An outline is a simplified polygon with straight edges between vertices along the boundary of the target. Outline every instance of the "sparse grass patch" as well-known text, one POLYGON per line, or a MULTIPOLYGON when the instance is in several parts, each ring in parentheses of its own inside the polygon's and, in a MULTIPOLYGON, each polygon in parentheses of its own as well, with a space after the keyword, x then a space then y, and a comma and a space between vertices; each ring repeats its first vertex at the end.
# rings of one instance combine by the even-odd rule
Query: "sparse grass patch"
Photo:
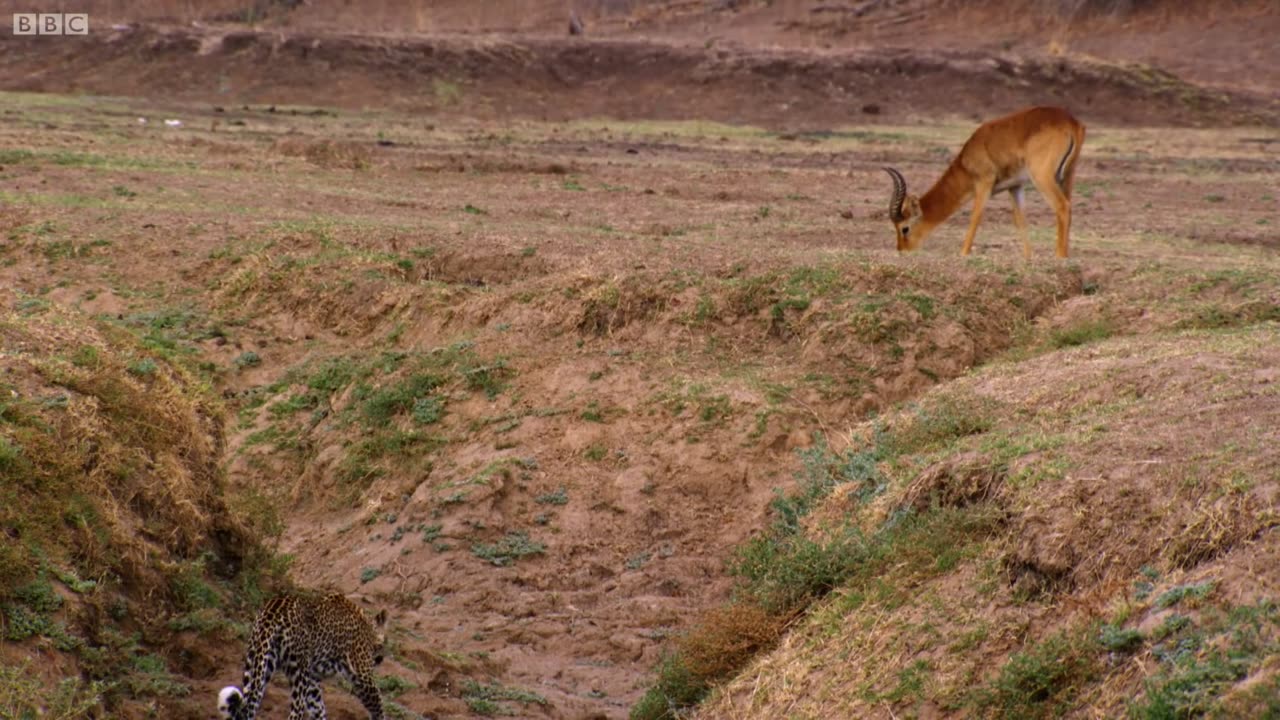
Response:
POLYGON ((76 720, 80 718, 97 716, 103 699, 111 684, 98 681, 87 682, 78 677, 67 678, 51 686, 31 671, 30 661, 22 664, 0 666, 0 708, 4 708, 0 714, 6 720, 25 720, 38 717, 47 720, 76 720))
POLYGON ((1066 327, 1053 330, 1049 335, 1048 342, 1051 347, 1058 349, 1078 346, 1106 339, 1112 335, 1115 331, 1113 324, 1105 319, 1096 319, 1083 321, 1066 327))
POLYGON ((984 433, 993 428, 1001 408, 993 401, 972 395, 951 393, 943 396, 930 405, 917 407, 915 412, 902 417, 901 421, 885 432, 884 443, 888 454, 901 456, 933 450, 951 443, 960 438, 984 433))
POLYGON ((1111 624, 1104 624, 1098 634, 1098 642, 1105 649, 1112 652, 1130 652, 1141 646, 1144 640, 1143 634, 1136 629, 1126 628, 1111 624))
POLYGON ((566 488, 562 486, 557 490, 535 497, 535 502, 540 504, 559 505, 566 505, 569 501, 568 493, 566 488))
MULTIPOLYGON (((330 418, 340 429, 358 425, 362 434, 349 444, 337 467, 341 487, 336 501, 343 506, 355 501, 379 478, 402 463, 430 463, 417 459, 447 445, 447 435, 427 433, 423 426, 435 425, 445 420, 451 400, 461 389, 485 393, 491 399, 501 392, 512 373, 502 358, 481 359, 470 342, 460 342, 424 352, 385 351, 371 356, 344 355, 312 360, 288 371, 282 381, 264 389, 283 398, 269 405, 268 414, 277 423, 251 433, 244 446, 270 441, 278 448, 311 451, 304 436, 320 420, 330 418), (309 422, 294 417, 301 411, 311 411, 309 422)), ((256 402, 269 402, 269 394, 256 402)))
POLYGON ((471 549, 474 555, 499 567, 506 567, 520 559, 529 556, 543 554, 546 548, 544 544, 531 539, 527 533, 520 531, 513 531, 494 543, 475 543, 471 549))
POLYGON ((1099 646, 1094 633, 1088 630, 1073 630, 1051 636, 1027 649, 1013 654, 992 682, 975 693, 974 704, 983 715, 1010 720, 1060 717, 1072 708, 1080 692, 1101 670, 1098 654, 1099 646))

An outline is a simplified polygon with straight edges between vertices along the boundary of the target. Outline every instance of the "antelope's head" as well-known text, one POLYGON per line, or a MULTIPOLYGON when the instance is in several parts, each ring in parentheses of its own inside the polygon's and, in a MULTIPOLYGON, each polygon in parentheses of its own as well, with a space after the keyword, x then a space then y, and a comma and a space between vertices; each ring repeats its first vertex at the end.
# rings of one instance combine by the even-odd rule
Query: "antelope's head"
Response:
POLYGON ((885 167, 884 169, 891 177, 893 181, 893 190, 890 203, 889 216, 895 228, 897 243, 897 249, 901 251, 912 250, 918 247, 919 239, 913 238, 912 233, 922 214, 917 196, 907 194, 906 182, 902 175, 896 169, 885 167))

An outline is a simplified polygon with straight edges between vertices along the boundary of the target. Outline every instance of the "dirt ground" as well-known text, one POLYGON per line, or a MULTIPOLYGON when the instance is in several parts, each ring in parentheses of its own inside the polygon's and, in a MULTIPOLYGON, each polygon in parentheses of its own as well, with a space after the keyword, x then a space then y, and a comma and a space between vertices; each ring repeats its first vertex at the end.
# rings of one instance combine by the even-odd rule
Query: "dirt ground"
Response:
MULTIPOLYGON (((428 40, 332 34, 318 18, 312 27, 139 26, 56 47, 0 37, 0 283, 20 298, 40 298, 110 322, 139 318, 204 364, 228 408, 224 464, 229 492, 260 496, 280 511, 279 544, 299 585, 333 588, 392 610, 396 704, 422 716, 623 717, 647 686, 667 640, 731 593, 725 558, 767 522, 776 489, 790 487, 802 448, 855 441, 855 425, 990 361, 1040 351, 1055 332, 1104 318, 1114 334, 1142 336, 1184 328, 1208 307, 1264 319, 1280 298, 1280 168, 1272 45, 1254 41, 1277 13, 1223 17, 1224 36, 1250 17, 1257 32, 1235 50, 1263 61, 1246 80, 1204 65, 1195 81, 1096 57, 1105 34, 1073 40, 1066 56, 964 45, 920 19, 886 32, 896 49, 825 49, 856 30, 784 4, 774 17, 751 5, 732 17, 706 13, 726 42, 691 45, 678 6, 664 14, 585 12, 607 38, 582 42, 549 36, 556 12, 518 38, 452 33, 428 40), (893 163, 917 189, 934 177, 981 116, 1040 100, 1069 103, 1090 129, 1077 179, 1071 262, 1051 260, 1052 215, 1038 198, 1029 203, 1036 259, 1023 263, 1004 202, 989 208, 972 259, 957 258, 965 214, 955 217, 914 256, 893 253, 883 164, 893 163), (1208 298, 1190 289, 1217 277, 1248 277, 1208 298), (427 374, 433 388, 397 400, 394 391, 427 374)), ((189 634, 177 673, 195 692, 151 701, 168 717, 210 717, 216 689, 239 679, 240 648, 189 634)), ((329 685, 330 717, 364 717, 348 693, 329 685)), ((1017 386, 1055 382, 1053 361, 1042 361, 1017 386)), ((286 692, 278 682, 264 717, 285 718, 286 692)), ((1185 22, 1166 18, 1158 28, 1185 33, 1185 22)))

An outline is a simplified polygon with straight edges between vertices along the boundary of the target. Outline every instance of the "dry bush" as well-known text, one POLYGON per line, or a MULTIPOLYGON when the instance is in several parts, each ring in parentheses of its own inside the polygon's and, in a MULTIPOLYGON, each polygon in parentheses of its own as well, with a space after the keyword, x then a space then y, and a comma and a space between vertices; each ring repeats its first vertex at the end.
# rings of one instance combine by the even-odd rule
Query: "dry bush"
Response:
POLYGON ((289 157, 302 157, 312 164, 325 169, 346 169, 361 170, 369 167, 371 162, 371 154, 368 148, 360 144, 347 141, 337 141, 328 139, 316 140, 288 137, 276 141, 273 147, 278 152, 289 157))
POLYGON ((695 679, 708 685, 725 680, 737 673, 752 658, 759 653, 771 649, 777 642, 785 623, 785 618, 768 612, 758 605, 740 602, 713 609, 707 613, 691 633, 680 641, 678 647, 686 668, 695 679))
POLYGON ((1242 542, 1256 536, 1259 532, 1280 522, 1274 511, 1266 512, 1248 495, 1236 495, 1223 498, 1212 504, 1196 508, 1184 525, 1170 540, 1167 547, 1167 557, 1175 567, 1186 569, 1193 568, 1226 552, 1242 542))
POLYGON ((606 282, 589 289, 584 295, 581 314, 576 324, 579 331, 600 335, 610 334, 624 327, 631 322, 653 316, 665 309, 668 299, 663 288, 639 277, 629 277, 620 282, 606 282))
POLYGON ((976 452, 965 452, 942 460, 929 466, 916 477, 903 492, 900 507, 922 512, 932 506, 960 508, 993 499, 999 491, 1007 473, 1006 469, 993 462, 987 454, 976 452))

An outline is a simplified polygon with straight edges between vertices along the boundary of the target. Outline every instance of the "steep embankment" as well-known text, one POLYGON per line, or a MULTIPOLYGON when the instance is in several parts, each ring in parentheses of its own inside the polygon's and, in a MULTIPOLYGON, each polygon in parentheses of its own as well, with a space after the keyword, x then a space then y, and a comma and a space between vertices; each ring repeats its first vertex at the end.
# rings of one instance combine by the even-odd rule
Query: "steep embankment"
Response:
MULTIPOLYGON (((1242 329, 1127 338, 989 368, 928 393, 916 406, 858 430, 857 452, 833 457, 818 494, 827 496, 796 526, 777 528, 752 546, 776 548, 769 568, 742 560, 752 598, 769 600, 834 564, 821 589, 827 592, 771 651, 713 694, 699 717, 843 716, 868 718, 964 714, 988 717, 1184 716, 1261 717, 1274 710, 1280 678, 1274 659, 1280 651, 1280 539, 1276 509, 1280 491, 1280 393, 1276 325, 1266 323, 1242 329)), ((715 647, 715 617, 693 639, 715 647)), ((687 653, 694 675, 705 671, 694 643, 687 653)))
POLYGON ((223 661, 223 642, 237 637, 240 615, 275 583, 270 557, 245 519, 247 507, 228 507, 220 465, 225 445, 222 408, 193 364, 175 354, 161 333, 140 337, 129 330, 130 322, 97 321, 48 299, 5 290, 0 297, 0 503, 0 629, 5 639, 0 676, 0 706, 22 718, 49 711, 60 717, 128 717, 149 707, 184 708, 185 679, 223 661))

